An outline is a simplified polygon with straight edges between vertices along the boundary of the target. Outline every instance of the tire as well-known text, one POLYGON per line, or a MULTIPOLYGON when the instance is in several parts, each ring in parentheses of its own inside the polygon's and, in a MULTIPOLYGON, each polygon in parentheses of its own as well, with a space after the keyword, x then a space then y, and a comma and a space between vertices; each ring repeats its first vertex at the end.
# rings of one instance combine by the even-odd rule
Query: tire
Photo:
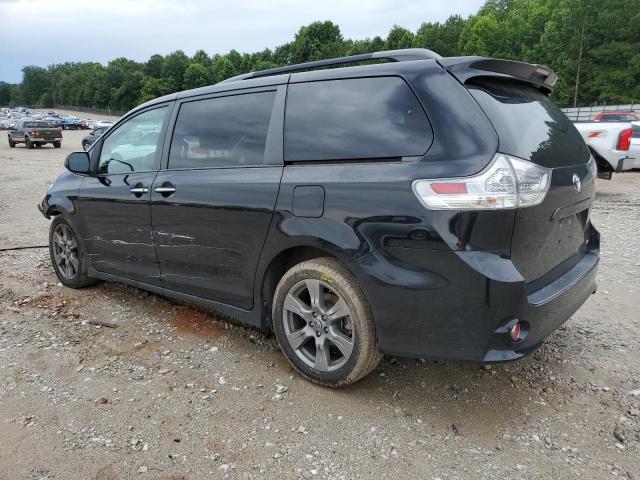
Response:
POLYGON ((82 141, 82 146, 85 151, 87 151, 91 145, 91 143, 87 141, 83 142, 82 141))
POLYGON ((29 149, 33 149, 34 147, 34 145, 28 137, 25 137, 26 148, 29 149))
POLYGON ((297 264, 285 273, 277 285, 273 302, 273 329, 281 349, 293 367, 310 381, 326 387, 342 387, 360 380, 376 368, 383 357, 377 348, 375 327, 369 303, 351 273, 338 260, 331 258, 318 258, 297 264), (314 296, 322 300, 318 301, 311 300, 314 296))
POLYGON ((61 148, 61 142, 53 142, 53 147, 57 149, 61 148))
POLYGON ((36 148, 40 148, 44 145, 41 143, 34 143, 34 144, 36 148))
POLYGON ((16 144, 16 142, 11 139, 11 136, 10 138, 9 136, 8 141, 10 148, 15 148, 16 144))
POLYGON ((51 262, 56 275, 62 284, 68 287, 76 289, 86 287, 94 284, 99 281, 92 278, 87 275, 87 262, 86 257, 83 252, 82 246, 78 237, 70 223, 61 216, 55 217, 50 226, 49 239, 49 250, 51 262))

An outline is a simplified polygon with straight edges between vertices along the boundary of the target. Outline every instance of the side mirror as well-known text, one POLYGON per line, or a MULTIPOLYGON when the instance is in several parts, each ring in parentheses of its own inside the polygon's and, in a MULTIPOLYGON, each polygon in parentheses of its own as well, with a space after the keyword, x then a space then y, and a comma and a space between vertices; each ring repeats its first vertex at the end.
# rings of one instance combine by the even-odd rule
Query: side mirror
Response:
POLYGON ((65 168, 74 173, 83 174, 91 174, 90 163, 90 158, 88 152, 72 152, 66 157, 65 162, 65 168))

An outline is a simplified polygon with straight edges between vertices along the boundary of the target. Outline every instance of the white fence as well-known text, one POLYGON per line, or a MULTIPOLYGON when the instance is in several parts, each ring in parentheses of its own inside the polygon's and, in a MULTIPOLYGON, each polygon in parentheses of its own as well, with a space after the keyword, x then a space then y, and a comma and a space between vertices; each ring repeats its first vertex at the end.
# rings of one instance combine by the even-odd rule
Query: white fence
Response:
POLYGON ((640 114, 640 104, 628 104, 626 105, 608 105, 577 107, 562 108, 561 110, 565 113, 570 120, 575 121, 588 121, 592 119, 595 114, 605 111, 634 111, 640 114))

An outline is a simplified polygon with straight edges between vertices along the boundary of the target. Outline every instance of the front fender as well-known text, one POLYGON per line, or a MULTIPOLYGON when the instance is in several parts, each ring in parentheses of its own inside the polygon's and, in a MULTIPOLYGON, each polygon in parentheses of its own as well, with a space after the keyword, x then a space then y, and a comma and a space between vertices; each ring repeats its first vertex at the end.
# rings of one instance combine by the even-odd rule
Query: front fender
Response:
POLYGON ((44 198, 38 206, 38 210, 48 219, 55 215, 62 214, 75 215, 76 211, 74 200, 78 195, 79 189, 84 178, 70 172, 65 172, 57 178, 48 190, 44 198))
POLYGON ((40 204, 37 206, 42 215, 49 219, 54 215, 63 214, 67 214, 71 215, 75 214, 75 207, 72 201, 68 198, 64 196, 47 194, 40 204))

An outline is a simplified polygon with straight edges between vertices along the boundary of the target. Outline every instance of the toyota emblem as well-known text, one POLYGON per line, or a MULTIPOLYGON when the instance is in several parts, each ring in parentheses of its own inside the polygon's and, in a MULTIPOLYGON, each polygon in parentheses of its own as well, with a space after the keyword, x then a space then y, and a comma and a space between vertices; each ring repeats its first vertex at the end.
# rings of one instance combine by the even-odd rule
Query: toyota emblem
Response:
POLYGON ((576 191, 577 192, 579 193, 581 190, 581 181, 577 174, 574 173, 572 179, 573 184, 576 191))

